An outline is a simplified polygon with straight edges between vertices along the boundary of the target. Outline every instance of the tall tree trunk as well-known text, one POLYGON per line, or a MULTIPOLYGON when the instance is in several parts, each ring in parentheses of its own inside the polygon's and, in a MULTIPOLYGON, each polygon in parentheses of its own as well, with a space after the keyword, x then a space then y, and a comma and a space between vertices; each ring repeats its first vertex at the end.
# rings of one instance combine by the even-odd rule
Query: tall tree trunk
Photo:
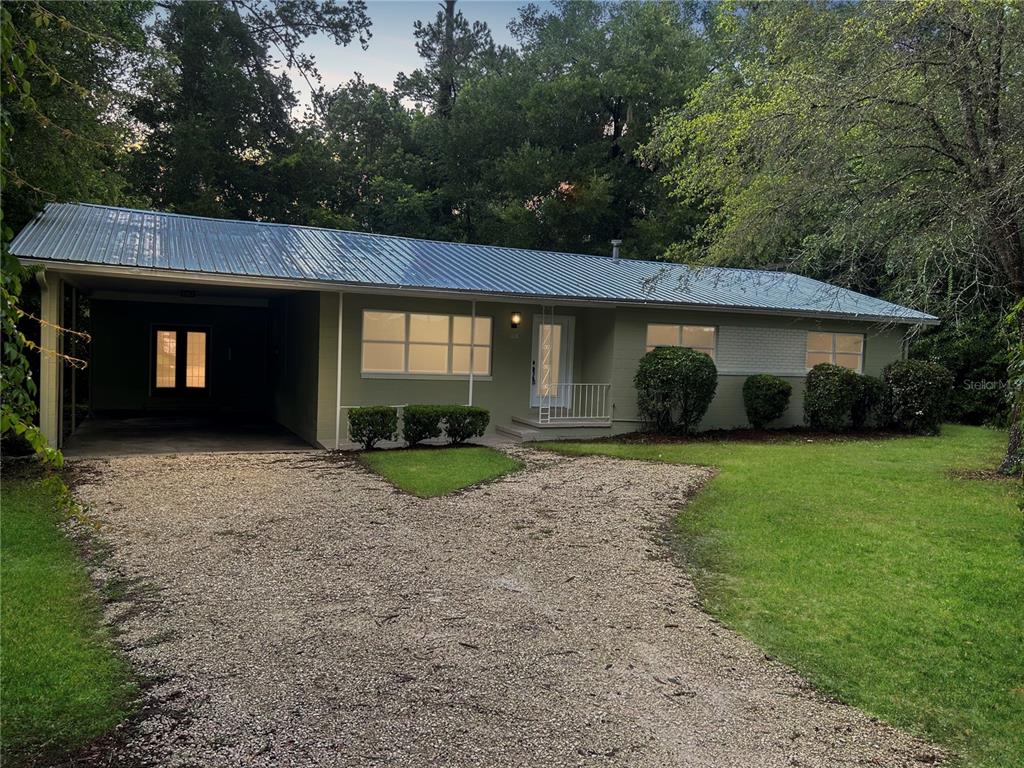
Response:
POLYGON ((1011 405, 1010 426, 1006 453, 999 467, 999 473, 1010 475, 1024 473, 1024 409, 1024 392, 1020 392, 1024 384, 1019 378, 1024 375, 1024 315, 1024 299, 1014 308, 1013 320, 1015 331, 1013 342, 1020 346, 1011 353, 1008 382, 1012 400, 1011 405))
POLYGON ((440 57, 440 78, 437 109, 439 115, 444 118, 449 118, 453 107, 455 96, 454 28, 455 18, 455 0, 445 0, 444 7, 445 14, 444 27, 444 39, 440 57))

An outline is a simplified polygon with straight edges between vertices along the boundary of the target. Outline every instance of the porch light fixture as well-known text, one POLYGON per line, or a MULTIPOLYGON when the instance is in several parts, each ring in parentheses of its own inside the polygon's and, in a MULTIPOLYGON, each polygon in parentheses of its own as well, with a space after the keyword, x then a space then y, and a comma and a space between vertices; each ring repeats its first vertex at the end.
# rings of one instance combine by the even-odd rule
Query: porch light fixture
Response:
POLYGON ((517 329, 522 321, 522 317, 520 312, 516 311, 511 314, 511 329, 517 329))

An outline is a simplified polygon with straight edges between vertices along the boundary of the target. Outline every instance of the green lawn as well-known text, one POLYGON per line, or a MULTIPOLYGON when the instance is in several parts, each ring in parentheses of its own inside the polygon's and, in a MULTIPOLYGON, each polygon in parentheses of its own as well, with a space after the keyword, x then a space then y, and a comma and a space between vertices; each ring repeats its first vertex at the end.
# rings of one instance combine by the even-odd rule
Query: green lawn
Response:
POLYGON ((710 611, 810 678, 821 689, 878 716, 951 747, 974 766, 1024 765, 1024 556, 1019 482, 953 479, 947 469, 994 467, 1005 443, 1004 434, 980 428, 946 426, 941 437, 840 442, 794 441, 770 444, 712 441, 683 444, 565 443, 547 445, 557 451, 717 466, 722 471, 678 517, 679 545, 710 611))
POLYGON ((424 498, 442 495, 482 482, 491 480, 518 469, 522 466, 520 462, 500 452, 484 447, 454 447, 450 448, 430 448, 400 449, 361 453, 360 460, 366 465, 406 492, 424 498))
POLYGON ((134 688, 126 663, 111 648, 109 634, 102 628, 100 606, 85 569, 70 541, 56 527, 65 514, 64 487, 58 477, 12 479, 5 475, 2 490, 2 514, 0 518, 0 695, 2 706, 0 733, 0 753, 3 765, 53 759, 106 732, 127 714, 127 705, 134 688))

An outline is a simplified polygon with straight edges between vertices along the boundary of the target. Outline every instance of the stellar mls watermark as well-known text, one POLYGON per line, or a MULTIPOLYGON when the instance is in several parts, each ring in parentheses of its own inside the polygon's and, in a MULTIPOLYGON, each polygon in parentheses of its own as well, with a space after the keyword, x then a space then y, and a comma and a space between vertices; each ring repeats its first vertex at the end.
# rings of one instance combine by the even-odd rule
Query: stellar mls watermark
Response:
POLYGON ((965 380, 963 383, 963 388, 972 391, 1004 391, 1008 389, 1008 382, 996 380, 965 380))

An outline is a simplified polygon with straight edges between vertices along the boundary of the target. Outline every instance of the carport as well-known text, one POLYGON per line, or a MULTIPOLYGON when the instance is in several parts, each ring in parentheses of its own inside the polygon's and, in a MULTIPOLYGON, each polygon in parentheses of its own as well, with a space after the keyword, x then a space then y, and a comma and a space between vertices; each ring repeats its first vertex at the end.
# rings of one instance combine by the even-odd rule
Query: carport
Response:
POLYGON ((315 443, 319 295, 311 292, 246 285, 131 278, 86 271, 48 272, 42 296, 53 304, 45 315, 60 317, 61 327, 86 334, 60 333, 55 345, 68 357, 82 359, 84 366, 60 365, 58 375, 60 445, 68 457, 209 451, 260 451, 305 449, 315 443))

